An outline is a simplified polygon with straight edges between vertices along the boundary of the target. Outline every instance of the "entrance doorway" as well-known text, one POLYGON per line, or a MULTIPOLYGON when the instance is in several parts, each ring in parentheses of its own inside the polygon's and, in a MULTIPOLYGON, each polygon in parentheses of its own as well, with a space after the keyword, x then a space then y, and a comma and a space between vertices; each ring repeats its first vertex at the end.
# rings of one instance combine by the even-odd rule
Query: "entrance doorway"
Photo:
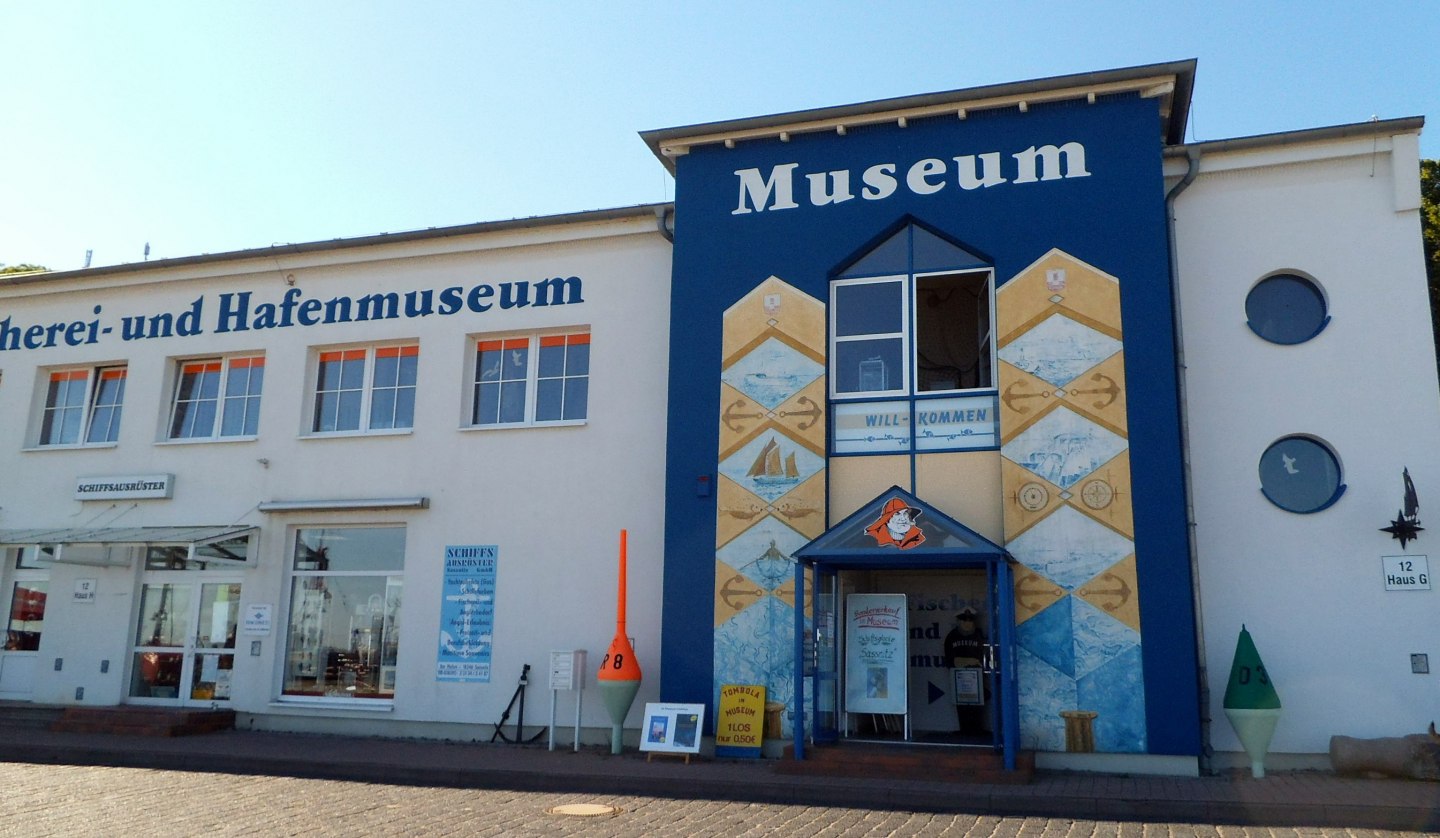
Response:
POLYGON ((6 632, 3 646, 0 650, 0 699, 30 700, 34 690, 34 680, 45 614, 50 572, 38 563, 37 551, 33 548, 21 548, 14 551, 15 559, 7 588, 8 597, 0 601, 6 616, 6 632))
MULTIPOLYGON (((899 713, 847 712, 847 735, 853 738, 906 739, 918 743, 992 747, 997 743, 998 632, 991 582, 984 567, 947 570, 867 570, 840 572, 838 586, 847 605, 842 613, 855 612, 851 599, 886 595, 902 606, 903 634, 896 675, 905 681, 905 697, 899 713)), ((848 686, 858 686, 868 670, 863 651, 856 646, 851 623, 847 620, 842 678, 848 686)))
POLYGON ((232 674, 242 582, 231 574, 187 570, 147 572, 142 583, 139 611, 133 640, 129 696, 129 703, 189 706, 207 706, 228 701, 232 693, 232 674))

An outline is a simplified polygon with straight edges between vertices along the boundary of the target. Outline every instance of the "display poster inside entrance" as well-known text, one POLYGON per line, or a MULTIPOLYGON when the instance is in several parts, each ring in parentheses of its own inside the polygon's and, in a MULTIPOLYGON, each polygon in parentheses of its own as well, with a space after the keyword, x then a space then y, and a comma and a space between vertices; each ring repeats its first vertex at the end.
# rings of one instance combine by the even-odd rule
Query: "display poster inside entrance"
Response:
POLYGON ((851 713, 903 714, 907 712, 907 621, 906 598, 904 594, 851 594, 846 601, 846 630, 845 711, 851 713))
POLYGON ((492 638, 498 545, 476 545, 472 546, 446 546, 445 553, 436 677, 438 681, 490 682, 492 638))

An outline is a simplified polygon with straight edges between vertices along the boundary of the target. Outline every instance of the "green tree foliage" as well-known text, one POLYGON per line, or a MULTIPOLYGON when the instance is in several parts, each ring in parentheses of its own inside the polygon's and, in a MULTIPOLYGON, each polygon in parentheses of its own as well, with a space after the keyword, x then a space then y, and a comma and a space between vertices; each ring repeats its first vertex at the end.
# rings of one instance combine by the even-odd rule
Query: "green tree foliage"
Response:
MULTIPOLYGON (((39 272, 45 272, 49 269, 39 265, 24 263, 16 265, 5 265, 0 262, 0 274, 13 274, 39 272)), ((1434 161, 1425 161, 1429 163, 1434 161)))
POLYGON ((1436 335, 1437 343, 1440 343, 1440 160, 1420 160, 1421 191, 1421 220, 1424 255, 1432 315, 1432 326, 1436 335))

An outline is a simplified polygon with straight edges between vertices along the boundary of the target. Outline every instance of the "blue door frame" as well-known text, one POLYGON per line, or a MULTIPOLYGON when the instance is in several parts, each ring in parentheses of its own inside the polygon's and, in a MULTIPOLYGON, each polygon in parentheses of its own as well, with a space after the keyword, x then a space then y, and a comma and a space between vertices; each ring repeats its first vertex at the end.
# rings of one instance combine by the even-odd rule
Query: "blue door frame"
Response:
MULTIPOLYGON (((1002 751, 1005 770, 1015 770, 1019 735, 1016 661, 1014 652, 1015 624, 1012 569, 1002 553, 979 560, 972 552, 953 554, 934 552, 910 561, 896 561, 896 554, 886 554, 885 561, 855 556, 805 558, 795 564, 796 603, 804 603, 806 596, 806 568, 815 570, 816 585, 810 593, 812 614, 821 614, 820 581, 827 576, 834 577, 840 570, 965 569, 984 567, 987 574, 987 594, 990 599, 991 636, 997 638, 998 674, 993 669, 989 676, 992 693, 997 696, 998 723, 992 733, 992 746, 1002 751)), ((796 722, 792 727, 794 759, 804 760, 807 736, 812 741, 824 741, 830 737, 821 729, 818 710, 812 707, 807 726, 804 697, 806 679, 810 680, 812 699, 819 701, 822 678, 827 676, 816 659, 822 650, 816 633, 807 634, 804 607, 795 610, 795 645, 794 649, 796 722)), ((838 664, 832 676, 841 677, 838 664)))

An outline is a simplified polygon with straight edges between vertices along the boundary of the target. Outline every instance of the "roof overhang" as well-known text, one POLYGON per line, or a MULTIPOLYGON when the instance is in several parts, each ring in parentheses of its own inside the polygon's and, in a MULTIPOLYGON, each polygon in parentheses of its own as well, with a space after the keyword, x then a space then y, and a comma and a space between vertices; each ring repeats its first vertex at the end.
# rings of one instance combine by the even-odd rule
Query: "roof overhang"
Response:
POLYGON ((908 120, 950 114, 962 119, 974 111, 1015 107, 1023 112, 1035 104, 1079 99, 1093 102, 1099 96, 1128 93, 1159 99, 1164 144, 1183 143, 1196 62, 1189 60, 1053 77, 748 118, 641 132, 641 137, 672 174, 675 169, 674 159, 701 145, 722 144, 731 147, 743 140, 779 138, 783 141, 798 133, 833 132, 843 135, 850 127, 891 122, 903 126, 908 120))
POLYGON ((192 558, 199 560, 248 564, 249 550, 244 557, 230 558, 218 552, 200 557, 195 556, 195 549, 249 536, 259 528, 249 525, 222 526, 103 528, 0 529, 0 546, 41 547, 40 561, 101 566, 129 566, 131 558, 128 550, 116 551, 110 548, 170 546, 187 547, 192 558))

